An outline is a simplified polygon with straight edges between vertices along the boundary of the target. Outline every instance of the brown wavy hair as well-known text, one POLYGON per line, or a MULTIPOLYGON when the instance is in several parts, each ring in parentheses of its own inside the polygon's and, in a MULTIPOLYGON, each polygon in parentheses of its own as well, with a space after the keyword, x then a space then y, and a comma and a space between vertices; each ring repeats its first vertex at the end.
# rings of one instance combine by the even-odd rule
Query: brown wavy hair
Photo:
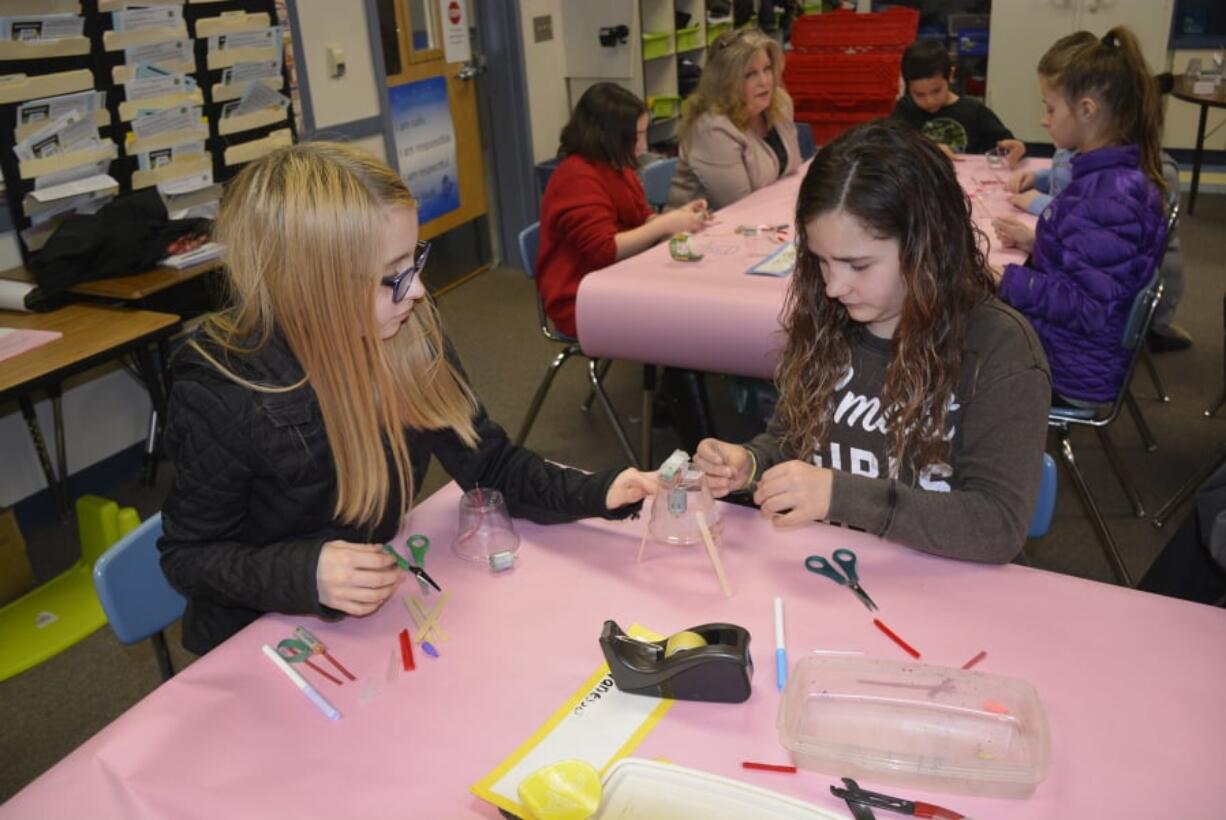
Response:
POLYGON ((818 152, 801 185, 796 208, 798 258, 784 310, 787 340, 776 374, 780 395, 777 418, 783 423, 783 446, 807 457, 827 441, 833 414, 832 395, 850 366, 852 349, 863 328, 837 299, 828 299, 817 256, 809 248, 807 227, 820 216, 839 210, 855 218, 870 235, 899 241, 901 271, 907 291, 880 397, 898 475, 908 466, 914 480, 921 468, 947 460, 948 411, 962 368, 962 351, 970 311, 995 290, 971 215, 971 205, 956 178, 951 161, 928 139, 898 121, 876 120, 846 133, 818 152))
POLYGON ((1039 73, 1072 104, 1086 96, 1097 98, 1106 108, 1112 122, 1114 141, 1123 144, 1136 144, 1139 148, 1139 167, 1164 193, 1167 187, 1162 173, 1161 140, 1163 120, 1160 91, 1145 60, 1138 40, 1129 27, 1117 26, 1100 38, 1087 31, 1079 31, 1059 39, 1044 54, 1037 67, 1039 73))

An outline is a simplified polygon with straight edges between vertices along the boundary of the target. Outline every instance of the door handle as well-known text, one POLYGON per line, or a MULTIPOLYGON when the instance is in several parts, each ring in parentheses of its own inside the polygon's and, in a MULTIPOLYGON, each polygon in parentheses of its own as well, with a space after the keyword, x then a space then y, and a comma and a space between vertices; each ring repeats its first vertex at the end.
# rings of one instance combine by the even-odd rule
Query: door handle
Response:
POLYGON ((456 75, 457 79, 464 81, 469 81, 475 78, 479 75, 485 72, 486 68, 484 61, 471 60, 460 67, 456 75))

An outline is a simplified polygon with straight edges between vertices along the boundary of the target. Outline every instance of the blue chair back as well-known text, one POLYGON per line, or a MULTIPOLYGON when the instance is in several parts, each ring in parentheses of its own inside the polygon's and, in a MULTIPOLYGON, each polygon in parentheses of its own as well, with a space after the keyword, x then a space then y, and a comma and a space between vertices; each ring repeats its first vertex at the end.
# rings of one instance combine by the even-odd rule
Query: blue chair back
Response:
POLYGON ((808 160, 817 153, 817 148, 813 131, 810 125, 805 122, 796 122, 795 126, 797 130, 797 134, 800 152, 802 161, 808 160))
POLYGON ((641 168, 640 175, 648 203, 657 210, 663 209, 667 201, 672 178, 677 164, 677 157, 671 157, 654 162, 641 168))
POLYGON ((1057 474, 1056 463, 1053 457, 1045 451, 1043 455, 1041 481, 1037 500, 1027 536, 1032 539, 1042 538, 1047 534, 1054 516, 1054 512, 1057 490, 1057 474))
POLYGON ((539 247, 540 225, 538 221, 521 230, 518 236, 518 240, 522 264, 524 270, 529 279, 535 279, 535 263, 539 247))
POLYGON ((183 616, 187 601, 168 583, 161 569, 157 542, 162 532, 161 513, 151 517, 108 549, 94 565, 93 578, 98 597, 114 632, 122 643, 131 644, 153 636, 183 616))
POLYGON ((561 159, 555 157, 539 163, 535 166, 535 172, 540 192, 542 195, 547 187, 549 180, 554 172, 561 162, 561 159))

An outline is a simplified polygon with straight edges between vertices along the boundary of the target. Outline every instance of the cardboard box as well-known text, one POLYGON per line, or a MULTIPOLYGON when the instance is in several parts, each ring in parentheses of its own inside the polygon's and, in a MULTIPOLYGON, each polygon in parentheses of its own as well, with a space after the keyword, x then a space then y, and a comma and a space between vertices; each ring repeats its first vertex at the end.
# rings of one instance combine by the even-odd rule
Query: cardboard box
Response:
POLYGON ((26 548, 26 544, 20 530, 13 510, 9 508, 0 513, 0 607, 8 603, 24 594, 34 587, 34 579, 26 548))

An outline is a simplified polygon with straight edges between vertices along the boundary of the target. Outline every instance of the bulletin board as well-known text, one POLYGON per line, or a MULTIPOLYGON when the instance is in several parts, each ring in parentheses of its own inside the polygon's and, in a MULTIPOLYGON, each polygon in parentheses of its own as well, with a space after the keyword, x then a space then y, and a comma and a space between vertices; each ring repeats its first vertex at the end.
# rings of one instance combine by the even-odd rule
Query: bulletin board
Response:
POLYGON ((0 0, 0 168, 23 259, 28 262, 69 213, 91 213, 117 197, 156 186, 172 216, 205 212, 220 199, 222 184, 243 165, 296 139, 293 70, 287 22, 277 0, 0 0))

